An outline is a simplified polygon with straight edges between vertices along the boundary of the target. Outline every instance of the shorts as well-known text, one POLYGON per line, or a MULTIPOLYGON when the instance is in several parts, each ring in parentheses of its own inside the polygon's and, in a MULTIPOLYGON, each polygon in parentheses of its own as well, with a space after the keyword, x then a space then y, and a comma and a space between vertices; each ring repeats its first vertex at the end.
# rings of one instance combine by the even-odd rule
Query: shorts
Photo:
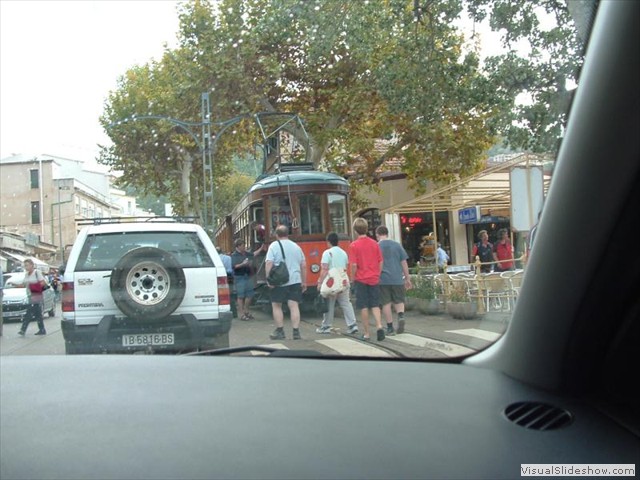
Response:
POLYGON ((234 277, 234 283, 236 295, 239 298, 251 298, 254 296, 253 277, 246 275, 239 275, 234 277))
POLYGON ((380 304, 385 305, 391 303, 396 304, 405 303, 405 289, 404 285, 380 285, 380 304))
POLYGON ((302 287, 300 283, 288 285, 275 287, 270 290, 270 298, 272 303, 286 303, 289 301, 294 301, 298 303, 302 303, 302 287))
POLYGON ((380 285, 369 285, 359 282, 354 282, 356 298, 356 309, 360 310, 368 308, 379 308, 381 303, 380 298, 380 285))

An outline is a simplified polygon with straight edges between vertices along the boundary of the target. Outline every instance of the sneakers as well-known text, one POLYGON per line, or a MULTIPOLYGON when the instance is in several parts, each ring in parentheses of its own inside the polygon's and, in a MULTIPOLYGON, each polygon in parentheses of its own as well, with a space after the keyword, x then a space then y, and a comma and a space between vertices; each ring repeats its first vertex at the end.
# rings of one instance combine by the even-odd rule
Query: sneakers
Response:
POLYGON ((354 335, 359 333, 359 330, 356 324, 352 324, 354 325, 349 326, 348 331, 348 333, 354 335))
POLYGON ((393 324, 387 324, 386 335, 387 336, 393 336, 396 334, 394 330, 393 324))
POLYGON ((330 326, 322 326, 316 329, 316 333, 323 334, 330 334, 332 333, 331 328, 330 326))
POLYGON ((254 316, 250 313, 249 312, 245 314, 244 317, 246 317, 246 320, 255 320, 254 316))
POLYGON ((39 330, 39 331, 34 334, 36 335, 46 335, 46 331, 44 330, 39 330))
POLYGON ((398 320, 398 325, 397 332, 398 334, 402 334, 404 332, 405 328, 405 322, 404 318, 400 317, 398 320))
POLYGON ((245 314, 240 318, 242 322, 243 321, 248 321, 252 319, 248 316, 250 315, 245 314))
POLYGON ((284 331, 282 328, 276 328, 273 333, 269 335, 270 339, 275 340, 282 340, 286 339, 284 331))
POLYGON ((385 334, 384 329, 378 329, 377 332, 377 341, 383 341, 385 338, 385 334))
POLYGON ((18 333, 18 335, 24 336, 25 334, 26 333, 22 330, 19 330, 18 333))
POLYGON ((293 329, 293 340, 299 340, 301 339, 301 335, 300 334, 299 329, 293 329))
POLYGON ((360 340, 367 341, 371 340, 370 339, 370 337, 366 335, 362 335, 361 337, 360 335, 360 340))

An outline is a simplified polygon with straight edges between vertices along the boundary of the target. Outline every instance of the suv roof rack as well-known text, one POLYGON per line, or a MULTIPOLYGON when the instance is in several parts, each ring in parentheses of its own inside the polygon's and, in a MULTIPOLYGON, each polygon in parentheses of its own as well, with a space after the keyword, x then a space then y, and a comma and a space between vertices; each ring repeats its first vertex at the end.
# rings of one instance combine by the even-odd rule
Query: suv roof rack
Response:
POLYGON ((194 216, 165 216, 143 217, 130 216, 128 217, 107 217, 82 220, 76 221, 78 225, 97 225, 108 224, 131 223, 143 223, 147 222, 162 223, 198 223, 200 217, 194 216))

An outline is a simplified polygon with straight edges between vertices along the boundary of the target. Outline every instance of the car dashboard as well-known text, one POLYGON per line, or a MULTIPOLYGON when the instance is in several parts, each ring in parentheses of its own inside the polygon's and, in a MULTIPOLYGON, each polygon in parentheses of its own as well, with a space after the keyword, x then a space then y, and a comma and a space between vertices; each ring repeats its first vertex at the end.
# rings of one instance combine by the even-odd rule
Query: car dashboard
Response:
POLYGON ((517 478, 526 464, 630 464, 639 461, 639 439, 585 401, 547 393, 490 370, 459 364, 394 361, 251 357, 159 356, 109 356, 57 357, 37 356, 3 359, 0 369, 4 384, 0 397, 3 412, 1 430, 3 479, 62 478, 66 479, 221 478, 387 478, 517 478), (524 402, 536 402, 559 416, 556 422, 537 422, 520 413, 511 420, 506 413, 524 402))

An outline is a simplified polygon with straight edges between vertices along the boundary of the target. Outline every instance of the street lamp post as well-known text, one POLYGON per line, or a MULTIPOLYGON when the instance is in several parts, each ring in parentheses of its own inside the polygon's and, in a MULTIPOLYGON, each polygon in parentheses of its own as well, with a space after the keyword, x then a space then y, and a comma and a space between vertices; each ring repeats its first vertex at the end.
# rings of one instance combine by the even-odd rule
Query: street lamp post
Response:
POLYGON ((201 94, 201 122, 188 122, 161 115, 137 115, 109 124, 108 128, 132 121, 147 120, 151 119, 167 121, 178 127, 191 136, 201 153, 203 170, 203 214, 202 219, 204 228, 212 234, 215 227, 215 209, 213 163, 218 140, 228 128, 247 118, 254 118, 259 126, 264 141, 295 122, 296 128, 300 130, 308 142, 308 136, 298 115, 284 112, 265 112, 254 114, 245 113, 222 122, 211 122, 210 99, 208 91, 201 94), (286 121, 272 132, 266 132, 261 121, 261 117, 273 117, 282 116, 286 117, 286 121), (216 133, 212 135, 211 126, 216 125, 219 129, 216 133), (193 128, 201 127, 200 139, 193 128), (209 202, 210 204, 210 216, 209 213, 209 202))
POLYGON ((161 115, 137 115, 109 124, 108 128, 132 121, 149 120, 162 120, 167 121, 176 126, 191 136, 202 155, 203 175, 203 212, 202 219, 205 230, 211 231, 215 226, 215 209, 213 163, 217 141, 226 130, 231 126, 250 116, 249 114, 244 114, 222 122, 214 122, 220 127, 219 131, 212 136, 211 129, 212 124, 210 108, 209 93, 204 91, 201 96, 201 122, 188 122, 161 115), (201 139, 194 130, 197 127, 201 127, 201 139))
POLYGON ((61 201, 60 195, 61 190, 68 190, 68 186, 62 186, 58 183, 57 192, 58 201, 51 204, 51 242, 54 243, 54 223, 53 216, 54 208, 57 204, 58 208, 58 222, 59 236, 60 257, 63 264, 65 260, 64 255, 64 250, 62 230, 62 226, 61 205, 63 204, 70 203, 74 200, 70 199, 65 201, 61 201))

